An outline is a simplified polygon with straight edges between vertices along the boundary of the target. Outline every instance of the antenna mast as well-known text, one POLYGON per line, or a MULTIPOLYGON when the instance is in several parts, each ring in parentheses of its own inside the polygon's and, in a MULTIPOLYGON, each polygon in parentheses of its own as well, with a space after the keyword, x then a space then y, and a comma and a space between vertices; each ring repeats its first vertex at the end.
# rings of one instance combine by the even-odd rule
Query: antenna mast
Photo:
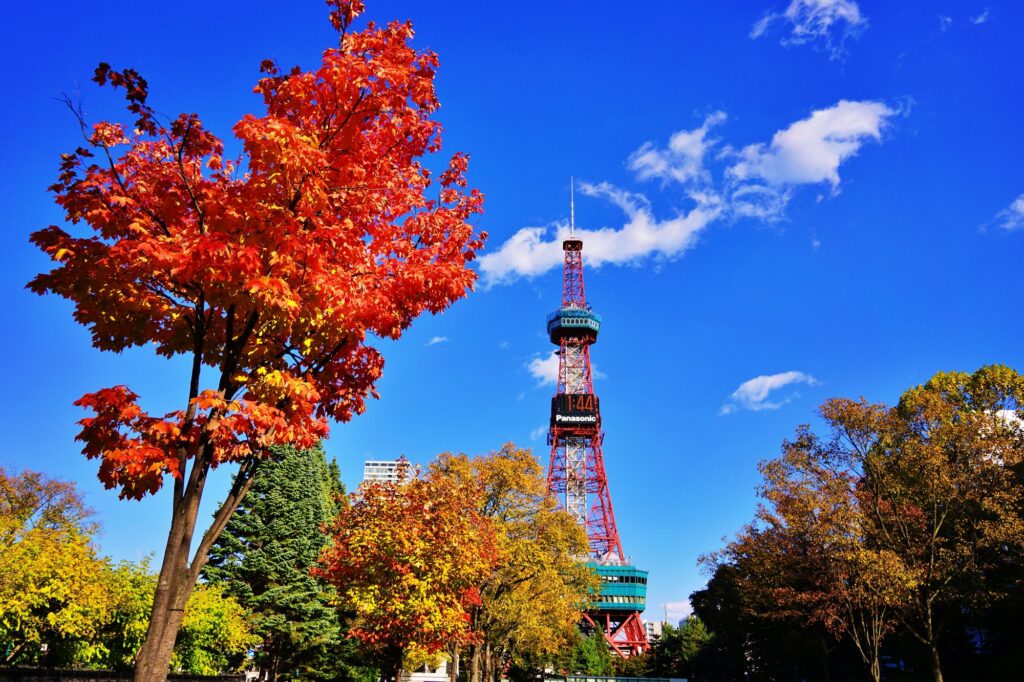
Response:
POLYGON ((571 175, 570 182, 570 236, 574 238, 574 179, 571 175))

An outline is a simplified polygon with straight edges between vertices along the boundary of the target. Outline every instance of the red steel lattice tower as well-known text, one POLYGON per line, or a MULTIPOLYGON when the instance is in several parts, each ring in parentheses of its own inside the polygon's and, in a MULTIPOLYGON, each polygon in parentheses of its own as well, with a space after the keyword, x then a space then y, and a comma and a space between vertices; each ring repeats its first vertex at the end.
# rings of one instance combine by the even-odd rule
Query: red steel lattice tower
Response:
POLYGON ((615 654, 626 657, 646 651, 649 645, 640 615, 645 605, 647 573, 628 565, 617 528, 604 465, 599 401, 593 389, 590 349, 600 332, 601 319, 586 302, 583 277, 582 240, 571 238, 563 242, 564 260, 562 306, 548 317, 547 328, 550 340, 558 346, 559 368, 556 393, 552 400, 548 442, 552 449, 547 481, 549 491, 586 531, 590 549, 589 562, 602 578, 602 590, 586 612, 584 627, 601 632, 615 654))

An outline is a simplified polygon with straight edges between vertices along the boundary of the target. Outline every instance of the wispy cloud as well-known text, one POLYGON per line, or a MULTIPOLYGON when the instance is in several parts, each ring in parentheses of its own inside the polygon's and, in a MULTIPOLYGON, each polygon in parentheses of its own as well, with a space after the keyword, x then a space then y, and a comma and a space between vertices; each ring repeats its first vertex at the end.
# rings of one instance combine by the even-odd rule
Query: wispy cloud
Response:
POLYGON ((867 20, 854 0, 792 0, 783 12, 769 11, 753 25, 749 35, 753 40, 769 34, 775 24, 782 26, 783 35, 780 41, 785 46, 809 44, 828 53, 831 59, 840 59, 845 53, 845 44, 848 39, 857 37, 867 26, 867 20))
POLYGON ((718 111, 707 116, 701 126, 692 130, 680 130, 671 135, 666 147, 660 148, 651 142, 646 142, 628 158, 628 167, 635 172, 640 181, 654 178, 686 184, 698 180, 710 183, 710 173, 704 167, 704 156, 718 142, 707 137, 711 128, 724 122, 727 118, 726 112, 718 111))
MULTIPOLYGON (((559 369, 559 352, 556 348, 548 356, 538 355, 532 358, 526 365, 526 367, 539 386, 554 384, 557 382, 559 369)), ((596 364, 592 364, 591 368, 593 380, 597 380, 607 378, 607 375, 599 370, 596 364)))
POLYGON ((526 366, 533 378, 537 380, 538 385, 556 384, 558 378, 559 362, 558 351, 556 350, 546 357, 542 356, 538 356, 531 359, 526 366))
POLYGON ((428 347, 448 342, 449 341, 448 337, 444 336, 433 336, 425 345, 428 347))
POLYGON ((856 155, 866 142, 880 140, 882 131, 896 111, 882 102, 842 100, 833 106, 814 111, 811 115, 775 133, 770 143, 759 143, 746 146, 735 155, 739 159, 725 171, 732 187, 730 194, 731 209, 738 215, 769 220, 780 218, 792 194, 792 188, 797 185, 828 183, 834 195, 840 184, 839 167, 844 161, 856 155))
POLYGON ((945 15, 938 15, 939 27, 940 31, 944 32, 948 31, 952 24, 953 20, 951 16, 945 15))
MULTIPOLYGON (((676 257, 694 245, 699 232, 720 215, 722 209, 716 196, 693 195, 697 205, 688 212, 664 219, 656 218, 649 202, 644 195, 626 191, 605 182, 596 184, 582 183, 579 187, 582 194, 609 201, 624 213, 627 222, 620 228, 576 229, 575 235, 586 243, 587 266, 598 267, 604 264, 623 264, 635 262, 652 255, 676 257)), ((480 264, 487 286, 508 282, 522 276, 533 277, 561 265, 563 260, 562 241, 569 237, 569 226, 563 222, 549 227, 526 227, 519 230, 497 250, 481 257, 480 264)))
POLYGON ((541 425, 531 430, 529 437, 531 441, 536 441, 538 440, 547 433, 548 429, 547 425, 541 425))
POLYGON ((1020 194, 1011 204, 1008 208, 1001 211, 996 215, 996 222, 1004 229, 1010 231, 1024 228, 1024 194, 1020 194))
MULTIPOLYGON (((639 263, 648 258, 673 259, 695 246, 702 231, 716 220, 744 218, 773 222, 781 219, 797 186, 827 183, 834 197, 840 184, 839 167, 869 141, 878 141, 890 118, 898 112, 880 101, 840 101, 776 132, 769 142, 748 145, 738 150, 708 136, 710 129, 728 120, 722 111, 707 116, 698 128, 675 131, 664 148, 647 141, 627 159, 638 180, 658 179, 679 189, 689 208, 668 217, 657 217, 646 195, 622 189, 606 182, 580 184, 581 194, 607 201, 621 210, 626 220, 620 228, 576 229, 576 236, 585 241, 587 266, 639 263)), ((535 277, 563 264, 562 241, 570 235, 565 221, 545 226, 524 227, 479 261, 485 287, 509 282, 521 277, 535 277)))
POLYGON ((989 18, 990 12, 989 8, 985 8, 983 12, 977 16, 971 17, 971 22, 975 25, 979 25, 985 23, 989 18))
POLYGON ((730 414, 742 409, 754 411, 773 410, 778 409, 796 397, 794 393, 781 398, 769 399, 772 393, 787 386, 798 384, 815 385, 819 382, 811 375, 798 371, 790 371, 777 374, 758 376, 742 383, 731 395, 729 399, 721 408, 719 414, 724 415, 730 414))

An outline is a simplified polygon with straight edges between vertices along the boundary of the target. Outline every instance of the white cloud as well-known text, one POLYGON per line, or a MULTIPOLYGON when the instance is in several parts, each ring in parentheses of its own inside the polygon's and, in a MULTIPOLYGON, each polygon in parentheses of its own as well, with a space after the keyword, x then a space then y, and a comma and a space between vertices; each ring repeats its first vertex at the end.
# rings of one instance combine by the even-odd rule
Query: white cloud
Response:
POLYGON ((867 20, 854 0, 792 0, 786 9, 781 13, 770 11, 754 24, 749 35, 753 40, 766 35, 773 24, 782 23, 787 34, 780 40, 783 45, 795 45, 812 44, 828 53, 832 59, 839 59, 844 53, 844 44, 848 38, 857 36, 867 25, 867 20))
POLYGON ((546 357, 534 357, 526 365, 530 373, 537 381, 538 385, 556 384, 558 378, 559 362, 558 351, 556 350, 546 357))
MULTIPOLYGON (((878 141, 895 110, 878 101, 841 101, 777 131, 769 143, 750 144, 738 151, 728 146, 715 156, 708 152, 719 141, 706 137, 711 127, 727 120, 721 111, 708 116, 699 128, 675 132, 664 149, 647 142, 629 157, 629 165, 641 180, 655 178, 678 183, 691 208, 672 217, 658 218, 646 196, 605 183, 581 183, 581 194, 606 200, 621 209, 626 219, 620 228, 576 229, 576 236, 584 241, 587 266, 637 263, 652 256, 667 259, 682 255, 697 242, 700 232, 716 220, 746 218, 770 222, 780 220, 798 185, 828 183, 834 196, 840 184, 839 167, 869 141, 878 141)), ((562 241, 569 237, 569 226, 563 221, 551 225, 522 227, 497 249, 479 258, 484 287, 510 282, 520 277, 534 277, 560 266, 563 261, 562 241)))
POLYGON ((674 624, 681 620, 690 616, 693 612, 692 606, 688 600, 683 601, 669 602, 662 604, 666 619, 671 623, 674 624))
POLYGON ((729 401, 722 406, 719 413, 725 415, 733 413, 740 409, 755 411, 770 410, 778 409, 794 398, 795 394, 779 399, 769 400, 770 395, 775 391, 790 385, 797 384, 815 385, 819 382, 812 376, 798 371, 789 371, 777 374, 758 376, 742 383, 731 395, 729 401))
MULTIPOLYGON (((549 356, 536 356, 529 361, 526 366, 533 378, 537 380, 537 385, 542 386, 557 383, 559 368, 559 349, 554 349, 549 356)), ((599 370, 596 364, 591 365, 592 380, 597 380, 607 378, 607 375, 599 370)))
POLYGON ((984 23, 988 20, 990 12, 989 8, 986 8, 982 13, 976 16, 971 18, 971 22, 975 25, 979 25, 984 23))
MULTIPOLYGON (((694 192, 690 197, 698 204, 688 212, 661 221, 655 217, 649 202, 643 195, 626 191, 607 183, 591 184, 580 184, 580 192, 587 196, 606 199, 622 210, 627 222, 619 229, 605 227, 595 230, 577 229, 574 234, 586 243, 586 262, 589 267, 599 267, 604 264, 622 264, 634 262, 653 254, 668 257, 678 256, 694 245, 700 231, 721 214, 722 208, 716 195, 694 192)), ((554 234, 546 227, 526 227, 519 230, 497 250, 479 258, 486 286, 510 281, 520 276, 533 277, 561 265, 563 261, 562 241, 570 236, 568 224, 561 223, 553 227, 554 234)))
POLYGON ((448 337, 442 336, 433 336, 425 345, 428 347, 439 344, 444 343, 449 341, 448 337))
POLYGON ((996 218, 1002 228, 1009 231, 1024 228, 1024 193, 1016 198, 1008 208, 1001 211, 996 215, 996 218))
POLYGON ((718 140, 708 139, 707 135, 711 128, 725 121, 727 117, 723 111, 717 111, 707 116, 701 126, 692 130, 681 130, 672 134, 666 148, 659 148, 649 141, 645 143, 629 157, 628 167, 635 172, 640 180, 656 178, 685 184, 695 180, 710 181, 710 175, 704 167, 704 157, 707 152, 718 140))
POLYGON ((538 440, 547 433, 548 429, 547 425, 541 425, 531 430, 529 437, 531 441, 536 441, 538 440))
POLYGON ((740 160, 727 170, 730 175, 738 180, 761 179, 771 184, 813 184, 827 181, 835 188, 840 182, 838 168, 843 161, 857 153, 862 145, 870 139, 878 141, 888 118, 897 112, 880 102, 840 100, 835 106, 814 111, 809 117, 792 124, 784 130, 777 131, 769 144, 760 143, 747 146, 739 152, 740 160))
POLYGON ((729 194, 729 203, 736 216, 771 220, 780 218, 792 194, 792 186, 828 182, 834 195, 840 183, 839 167, 847 159, 856 155, 862 146, 870 140, 879 141, 889 118, 898 112, 881 102, 842 100, 831 107, 814 111, 807 117, 774 134, 771 142, 748 145, 734 155, 739 159, 725 171, 732 188, 729 194))
POLYGON ((950 27, 953 21, 952 17, 945 15, 938 15, 939 27, 941 32, 946 32, 950 27))

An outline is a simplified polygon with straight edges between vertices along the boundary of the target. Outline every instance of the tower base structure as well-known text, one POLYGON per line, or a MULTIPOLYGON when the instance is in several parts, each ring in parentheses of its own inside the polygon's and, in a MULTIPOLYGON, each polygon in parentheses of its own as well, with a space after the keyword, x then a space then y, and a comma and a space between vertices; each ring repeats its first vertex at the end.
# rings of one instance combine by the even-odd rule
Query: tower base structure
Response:
POLYGON ((607 612, 598 611, 584 613, 584 630, 588 624, 596 632, 600 632, 613 653, 622 658, 627 658, 645 653, 650 645, 639 612, 607 612))
POLYGON ((615 655, 625 658, 646 652, 650 645, 640 614, 644 611, 646 604, 647 580, 648 572, 622 562, 612 555, 604 561, 587 563, 601 577, 601 590, 584 614, 584 629, 592 628, 594 632, 600 632, 615 655))

